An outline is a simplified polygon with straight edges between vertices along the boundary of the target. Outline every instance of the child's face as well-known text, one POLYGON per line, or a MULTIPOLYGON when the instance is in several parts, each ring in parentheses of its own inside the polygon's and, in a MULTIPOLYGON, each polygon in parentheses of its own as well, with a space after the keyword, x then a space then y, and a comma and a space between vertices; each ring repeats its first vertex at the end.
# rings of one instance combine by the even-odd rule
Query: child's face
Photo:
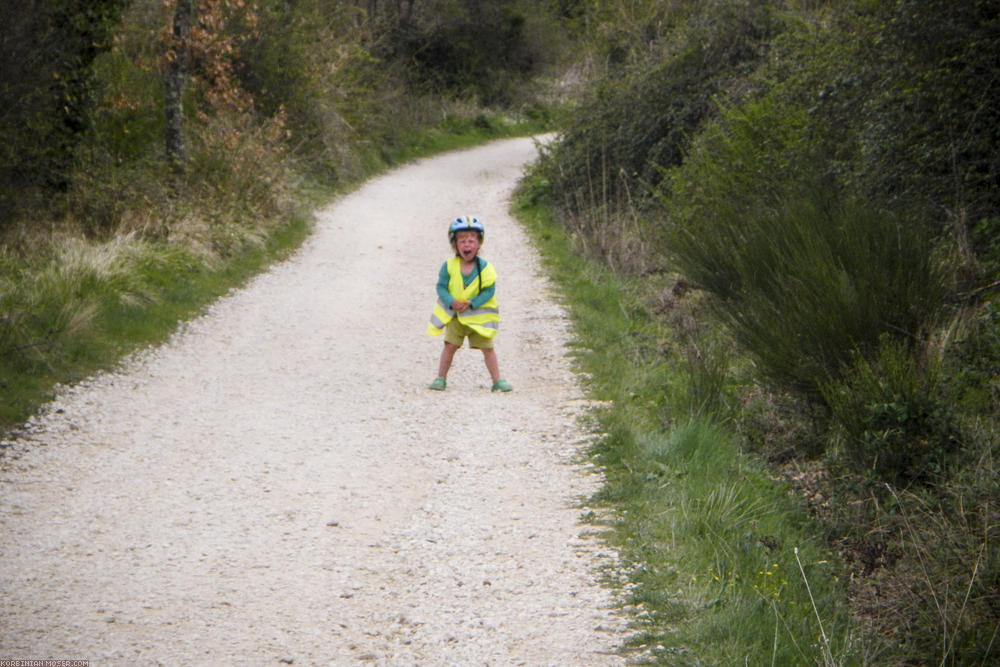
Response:
POLYGON ((479 240, 477 232, 467 230, 456 233, 456 248, 460 257, 466 261, 471 261, 476 255, 480 246, 479 240))

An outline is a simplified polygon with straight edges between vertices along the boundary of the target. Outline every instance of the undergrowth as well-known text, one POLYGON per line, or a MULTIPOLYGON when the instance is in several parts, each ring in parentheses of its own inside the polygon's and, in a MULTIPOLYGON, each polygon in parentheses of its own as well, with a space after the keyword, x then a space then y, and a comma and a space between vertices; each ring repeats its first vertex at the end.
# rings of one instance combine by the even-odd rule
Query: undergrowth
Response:
POLYGON ((609 582, 627 579, 621 598, 633 618, 633 634, 624 649, 643 662, 676 665, 715 664, 852 664, 858 661, 837 556, 826 549, 823 533, 785 483, 745 449, 725 411, 732 399, 727 373, 737 362, 729 357, 728 346, 678 311, 697 309, 697 303, 674 284, 657 304, 671 315, 652 316, 656 300, 638 298, 653 284, 668 285, 666 276, 625 277, 586 256, 546 205, 546 184, 531 180, 523 187, 518 211, 564 295, 573 321, 575 363, 586 379, 588 394, 602 405, 591 414, 592 430, 604 434, 591 451, 607 482, 592 502, 611 511, 605 537, 619 550, 621 571, 609 576, 609 582))
MULTIPOLYGON (((769 476, 788 482, 814 521, 817 542, 837 553, 843 565, 841 584, 850 608, 853 648, 842 655, 866 664, 990 665, 1000 651, 1000 565, 995 459, 1000 440, 996 189, 983 174, 996 172, 997 97, 970 92, 991 89, 998 50, 991 3, 920 2, 750 3, 726 13, 718 3, 626 3, 597 27, 611 38, 604 69, 587 88, 581 110, 543 155, 524 196, 553 206, 577 253, 601 267, 620 292, 603 305, 608 331, 580 329, 594 351, 596 386, 614 406, 599 424, 608 437, 599 450, 618 498, 667 497, 682 484, 668 477, 654 493, 648 448, 693 419, 737 434, 737 448, 769 476), (639 18, 634 33, 606 29, 624 15, 639 18)), ((697 498, 739 498, 737 491, 691 487, 697 498)), ((645 524, 628 530, 644 545, 658 536, 645 524)), ((674 516, 684 513, 666 504, 653 509, 674 516)), ((709 662, 736 662, 710 652, 709 662)), ((676 646, 684 628, 663 646, 676 646)), ((706 434, 700 446, 717 449, 706 434)), ((748 661, 765 662, 759 650, 748 661)))

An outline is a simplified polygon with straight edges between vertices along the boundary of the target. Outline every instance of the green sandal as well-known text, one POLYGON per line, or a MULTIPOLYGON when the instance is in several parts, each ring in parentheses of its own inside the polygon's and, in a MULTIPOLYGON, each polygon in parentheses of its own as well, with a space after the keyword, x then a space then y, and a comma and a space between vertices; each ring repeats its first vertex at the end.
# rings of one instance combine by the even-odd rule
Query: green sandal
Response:
POLYGON ((496 391, 507 392, 512 391, 513 387, 505 380, 501 378, 497 380, 493 383, 491 391, 496 392, 496 391))
POLYGON ((446 388, 446 382, 444 378, 440 377, 436 377, 429 386, 429 389, 439 391, 444 391, 446 388))

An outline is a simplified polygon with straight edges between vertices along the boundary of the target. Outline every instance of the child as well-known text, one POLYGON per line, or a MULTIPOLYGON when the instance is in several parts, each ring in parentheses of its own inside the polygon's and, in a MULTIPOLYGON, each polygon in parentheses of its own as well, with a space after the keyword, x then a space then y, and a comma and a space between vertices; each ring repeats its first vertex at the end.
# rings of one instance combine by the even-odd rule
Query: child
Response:
POLYGON ((492 340, 498 330, 499 312, 495 294, 496 273, 494 267, 477 255, 484 239, 484 227, 476 217, 463 216, 451 222, 448 233, 450 244, 455 255, 442 265, 437 286, 438 299, 427 330, 430 335, 436 336, 444 332, 444 344, 439 363, 438 377, 428 386, 433 390, 446 390, 446 378, 455 354, 468 336, 470 348, 482 350, 486 366, 493 381, 492 391, 510 392, 513 386, 500 377, 497 358, 492 340))

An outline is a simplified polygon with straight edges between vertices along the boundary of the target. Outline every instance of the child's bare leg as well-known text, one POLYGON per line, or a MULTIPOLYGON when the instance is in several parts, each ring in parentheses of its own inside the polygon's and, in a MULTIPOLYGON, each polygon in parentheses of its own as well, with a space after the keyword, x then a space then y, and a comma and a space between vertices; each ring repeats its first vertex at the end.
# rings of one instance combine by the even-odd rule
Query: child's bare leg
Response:
POLYGON ((439 362, 438 376, 445 379, 452 363, 455 354, 459 348, 459 347, 445 341, 439 362))
POLYGON ((500 375, 497 356, 495 350, 491 348, 482 348, 485 364, 494 383, 495 382, 500 379, 500 375))

